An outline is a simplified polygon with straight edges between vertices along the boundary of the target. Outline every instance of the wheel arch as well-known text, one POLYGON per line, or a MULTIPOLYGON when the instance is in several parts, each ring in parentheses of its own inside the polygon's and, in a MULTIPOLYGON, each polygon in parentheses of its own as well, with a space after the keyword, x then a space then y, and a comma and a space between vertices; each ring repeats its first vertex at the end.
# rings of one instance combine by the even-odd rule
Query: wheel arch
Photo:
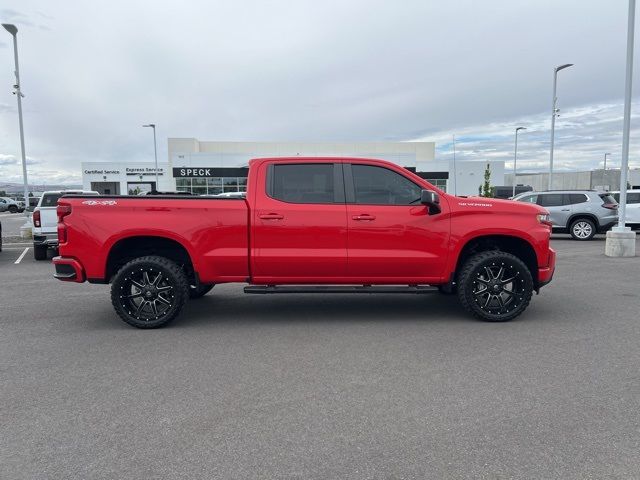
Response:
POLYGON ((123 237, 117 240, 110 246, 108 254, 106 258, 105 273, 105 280, 109 283, 121 266, 136 258, 151 255, 161 256, 167 258, 184 267, 189 278, 195 277, 196 273, 195 265, 187 247, 177 239, 159 235, 148 234, 146 235, 134 235, 123 237))
POLYGON ((571 226, 576 220, 585 218, 593 221, 595 225, 596 229, 600 228, 600 224, 596 215, 591 213, 584 213, 576 213, 571 215, 567 220, 566 228, 569 230, 571 226))
POLYGON ((468 239, 460 249, 450 281, 457 282, 457 277, 467 259, 477 253, 494 250, 498 250, 513 254, 524 262, 531 274, 535 288, 538 289, 538 262, 536 252, 532 244, 524 238, 511 235, 482 235, 468 239))

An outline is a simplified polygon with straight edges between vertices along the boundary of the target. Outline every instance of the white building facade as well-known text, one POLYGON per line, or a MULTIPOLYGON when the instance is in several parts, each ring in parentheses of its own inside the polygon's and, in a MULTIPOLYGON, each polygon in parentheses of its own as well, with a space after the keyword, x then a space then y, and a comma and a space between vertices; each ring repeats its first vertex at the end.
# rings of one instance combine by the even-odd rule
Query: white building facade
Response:
POLYGON ((435 161, 435 142, 377 142, 357 143, 333 142, 321 143, 299 142, 224 142, 202 141, 192 138, 168 138, 168 163, 159 164, 157 185, 153 163, 126 164, 122 163, 86 162, 82 164, 83 174, 83 188, 95 190, 103 194, 133 194, 154 189, 162 191, 187 191, 197 194, 216 194, 246 190, 248 161, 254 158, 269 157, 353 157, 381 159, 393 162, 414 172, 439 188, 458 195, 477 195, 487 163, 491 164, 492 185, 504 185, 504 161, 459 161, 454 165, 450 161, 435 161))

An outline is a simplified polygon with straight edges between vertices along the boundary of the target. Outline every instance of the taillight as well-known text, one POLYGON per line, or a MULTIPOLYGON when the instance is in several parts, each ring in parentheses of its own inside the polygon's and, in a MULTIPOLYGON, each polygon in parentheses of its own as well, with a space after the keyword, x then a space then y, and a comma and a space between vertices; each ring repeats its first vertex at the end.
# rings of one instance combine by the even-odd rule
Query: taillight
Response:
POLYGON ((41 215, 39 210, 35 210, 33 214, 33 225, 38 228, 41 227, 41 215))
POLYGON ((72 212, 72 208, 71 205, 63 204, 61 206, 59 203, 56 210, 58 219, 58 229, 57 227, 58 235, 58 239, 59 243, 66 243, 67 239, 67 231, 66 226, 64 223, 64 218, 72 212))
POLYGON ((604 208, 610 209, 613 210, 617 210, 618 208, 618 204, 616 203, 605 203, 601 206, 604 208))
POLYGON ((58 205, 56 210, 57 212, 58 222, 61 223, 63 222, 63 218, 71 213, 72 209, 71 205, 68 205, 64 204, 62 205, 58 205))

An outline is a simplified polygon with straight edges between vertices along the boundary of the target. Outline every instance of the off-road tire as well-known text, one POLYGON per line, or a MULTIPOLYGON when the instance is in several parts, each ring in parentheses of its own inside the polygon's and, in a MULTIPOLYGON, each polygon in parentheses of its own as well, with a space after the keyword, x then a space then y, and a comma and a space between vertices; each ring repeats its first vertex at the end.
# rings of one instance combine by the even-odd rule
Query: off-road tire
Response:
POLYGON ((197 299, 202 297, 208 293, 215 286, 212 284, 201 284, 197 286, 190 285, 189 290, 189 299, 197 299))
POLYGON ((590 240, 594 237, 597 232, 597 228, 593 220, 586 218, 579 218, 572 222, 569 231, 573 239, 580 241, 586 241, 590 240))
POLYGON ((458 297, 463 307, 475 316, 485 321, 494 322, 502 322, 512 320, 523 312, 527 307, 531 299, 533 291, 533 282, 531 273, 523 261, 509 253, 496 250, 477 253, 466 260, 458 277, 458 297))
POLYGON ((178 316, 189 296, 189 283, 183 269, 174 262, 164 257, 156 256, 144 256, 130 261, 119 269, 113 280, 111 290, 111 298, 114 309, 123 321, 137 328, 149 329, 162 327, 166 325, 178 316))
POLYGON ((47 259, 47 255, 48 247, 45 245, 34 245, 33 249, 34 255, 35 260, 39 260, 38 261, 47 259))

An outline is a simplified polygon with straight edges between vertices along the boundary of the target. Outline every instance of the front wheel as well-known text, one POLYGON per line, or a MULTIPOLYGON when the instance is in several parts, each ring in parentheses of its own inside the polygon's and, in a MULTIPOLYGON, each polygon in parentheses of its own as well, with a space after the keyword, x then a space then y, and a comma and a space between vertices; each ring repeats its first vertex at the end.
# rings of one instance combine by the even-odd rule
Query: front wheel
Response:
POLYGON ((575 221, 571 224, 570 231, 572 237, 576 240, 584 241, 587 240, 591 240, 596 233, 596 227, 593 221, 589 219, 583 218, 575 221))
POLYGON ((9 212, 13 214, 17 213, 18 212, 18 208, 14 205, 10 205, 8 208, 9 212))
POLYGON ((469 258, 464 265, 459 276, 458 289, 458 296, 463 307, 471 313, 482 320, 494 322, 509 321, 521 314, 527 307, 531 299, 533 291, 533 282, 531 274, 527 266, 517 257, 509 253, 498 251, 488 251, 476 254, 469 258))
POLYGON ((124 265, 117 273, 112 284, 111 293, 112 303, 118 315, 127 323, 138 328, 158 328, 166 325, 178 315, 183 307, 188 297, 189 285, 184 271, 174 262, 166 258, 157 256, 145 256, 133 260, 124 265))
POLYGON ((201 284, 197 286, 190 285, 189 290, 189 298, 194 299, 200 298, 207 294, 215 286, 212 284, 201 284))

